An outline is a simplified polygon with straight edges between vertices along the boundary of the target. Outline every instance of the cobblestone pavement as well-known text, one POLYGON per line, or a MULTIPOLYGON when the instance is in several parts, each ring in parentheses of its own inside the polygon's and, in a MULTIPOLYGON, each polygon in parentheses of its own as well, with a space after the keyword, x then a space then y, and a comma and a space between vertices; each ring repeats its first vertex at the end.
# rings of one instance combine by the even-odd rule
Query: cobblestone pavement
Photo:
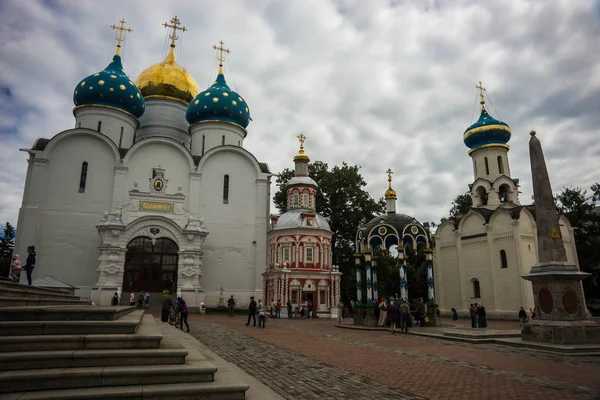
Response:
POLYGON ((195 315, 190 317, 195 336, 224 358, 236 364, 285 397, 291 399, 337 398, 350 399, 414 399, 418 398, 441 399, 581 399, 600 398, 600 357, 574 357, 555 355, 501 345, 476 345, 402 334, 392 335, 388 332, 350 330, 335 328, 332 320, 305 320, 269 319, 266 330, 244 326, 244 317, 195 315))

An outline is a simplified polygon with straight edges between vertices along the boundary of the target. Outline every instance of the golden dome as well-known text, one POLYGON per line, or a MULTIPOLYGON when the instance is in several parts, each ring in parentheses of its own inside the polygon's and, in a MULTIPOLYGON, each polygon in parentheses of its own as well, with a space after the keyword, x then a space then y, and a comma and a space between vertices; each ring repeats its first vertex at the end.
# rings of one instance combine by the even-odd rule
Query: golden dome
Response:
POLYGON ((176 62, 174 54, 174 46, 172 45, 169 53, 165 60, 160 63, 151 66, 144 70, 137 78, 136 83, 144 98, 166 98, 173 99, 188 103, 200 92, 198 85, 192 76, 182 67, 176 62))
POLYGON ((391 188, 389 188, 385 193, 385 199, 397 199, 397 195, 395 190, 391 188))

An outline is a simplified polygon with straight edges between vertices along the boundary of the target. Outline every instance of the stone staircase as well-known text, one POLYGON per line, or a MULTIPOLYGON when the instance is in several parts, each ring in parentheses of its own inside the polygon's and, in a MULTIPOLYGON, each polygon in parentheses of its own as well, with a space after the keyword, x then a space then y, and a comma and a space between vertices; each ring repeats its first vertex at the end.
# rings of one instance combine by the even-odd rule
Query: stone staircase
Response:
POLYGON ((0 303, 0 399, 62 399, 161 399, 165 398, 214 400, 233 399, 244 399, 248 385, 236 383, 231 377, 218 378, 216 367, 203 357, 189 358, 187 350, 173 337, 163 335, 152 316, 134 307, 112 307, 92 306, 72 296, 49 289, 36 288, 0 281, 0 291, 4 298, 20 299, 21 303, 0 303))

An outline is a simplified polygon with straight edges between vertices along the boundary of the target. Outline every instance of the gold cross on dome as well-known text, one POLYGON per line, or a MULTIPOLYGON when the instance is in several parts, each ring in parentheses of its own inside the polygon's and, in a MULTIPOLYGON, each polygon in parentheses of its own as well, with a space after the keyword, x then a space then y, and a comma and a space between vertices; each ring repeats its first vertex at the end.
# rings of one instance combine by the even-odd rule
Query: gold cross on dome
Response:
POLYGON ((388 174, 388 178, 389 186, 391 189, 392 176, 393 172, 392 170, 388 168, 389 169, 385 172, 388 174))
POLYGON ((221 39, 219 42, 219 47, 218 47, 215 45, 212 46, 214 50, 220 51, 219 52, 219 56, 218 54, 217 58, 219 62, 219 66, 222 67, 223 65, 224 57, 223 52, 227 53, 228 55, 231 51, 228 49, 226 49, 223 47, 224 43, 221 39))
POLYGON ((306 136, 301 133, 297 136, 297 137, 300 142, 300 149, 303 150, 303 146, 306 139, 306 136))
POLYGON ((183 32, 187 31, 186 27, 182 25, 180 20, 179 20, 177 16, 175 16, 170 20, 170 24, 165 22, 163 25, 166 28, 171 28, 172 32, 168 35, 171 40, 171 47, 175 47, 175 42, 179 37, 177 34, 177 30, 179 30, 183 32))
POLYGON ((480 94, 479 92, 480 99, 481 98, 480 103, 482 106, 482 110, 484 107, 485 102, 484 97, 484 93, 486 92, 486 88, 484 87, 483 86, 481 81, 479 81, 479 84, 475 87, 479 90, 480 94))
POLYGON ((120 52, 121 44, 124 40, 125 42, 126 34, 127 33, 134 31, 132 29, 125 26, 126 22, 123 18, 119 22, 120 26, 114 25, 114 24, 110 26, 113 30, 117 30, 118 32, 116 36, 117 44, 117 48, 116 55, 120 55, 120 52))

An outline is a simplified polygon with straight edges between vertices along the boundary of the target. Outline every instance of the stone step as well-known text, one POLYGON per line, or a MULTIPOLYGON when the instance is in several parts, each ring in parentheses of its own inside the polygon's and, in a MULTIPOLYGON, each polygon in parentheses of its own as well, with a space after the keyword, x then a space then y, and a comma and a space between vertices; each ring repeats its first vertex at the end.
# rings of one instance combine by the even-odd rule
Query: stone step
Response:
POLYGON ((36 307, 8 307, 0 308, 0 321, 88 321, 92 320, 103 321, 111 321, 119 318, 136 310, 135 307, 99 306, 73 304, 69 306, 50 306, 46 307, 42 306, 36 307))
POLYGON ((33 307, 38 306, 66 305, 90 305, 90 301, 81 300, 77 298, 71 297, 73 298, 56 299, 20 297, 12 297, 0 296, 0 311, 8 307, 25 306, 29 306, 33 307))
POLYGON ((15 393, 7 396, 5 400, 84 400, 141 399, 145 400, 150 399, 204 400, 245 400, 245 393, 248 389, 248 385, 226 382, 216 380, 212 382, 192 383, 158 384, 150 385, 120 386, 114 386, 95 388, 67 389, 59 390, 38 391, 22 393, 15 393))
POLYGON ((24 352, 10 352, 0 353, 0 371, 10 371, 28 369, 69 368, 100 366, 115 366, 184 364, 188 352, 184 349, 160 349, 149 349, 99 350, 34 351, 24 352))
POLYGON ((214 375, 217 369, 214 365, 207 361, 201 364, 189 365, 185 364, 171 365, 150 365, 68 368, 4 371, 0 376, 0 393, 7 393, 29 391, 63 389, 117 386, 163 384, 208 382, 214 381, 214 375))
MULTIPOLYGON (((22 290, 19 288, 9 287, 5 287, 0 289, 0 291, 4 297, 20 298, 39 299, 78 299, 80 298, 66 293, 49 292, 39 293, 41 292, 22 290)), ((27 288, 31 288, 28 286, 18 285, 27 288)))
POLYGON ((19 336, 42 335, 76 335, 99 334, 135 334, 138 326, 144 314, 144 310, 136 310, 113 321, 0 321, 0 336, 19 336))
POLYGON ((10 282, 11 281, 0 280, 0 292, 2 292, 5 288, 9 288, 16 289, 22 292, 28 293, 49 294, 65 294, 65 292, 58 289, 46 288, 31 286, 23 284, 10 282))
POLYGON ((61 335, 45 335, 41 339, 39 335, 19 336, 0 336, 0 352, 35 351, 70 350, 115 349, 147 349, 158 348, 163 337, 156 325, 153 317, 147 313, 142 318, 135 334, 115 334, 61 335))

